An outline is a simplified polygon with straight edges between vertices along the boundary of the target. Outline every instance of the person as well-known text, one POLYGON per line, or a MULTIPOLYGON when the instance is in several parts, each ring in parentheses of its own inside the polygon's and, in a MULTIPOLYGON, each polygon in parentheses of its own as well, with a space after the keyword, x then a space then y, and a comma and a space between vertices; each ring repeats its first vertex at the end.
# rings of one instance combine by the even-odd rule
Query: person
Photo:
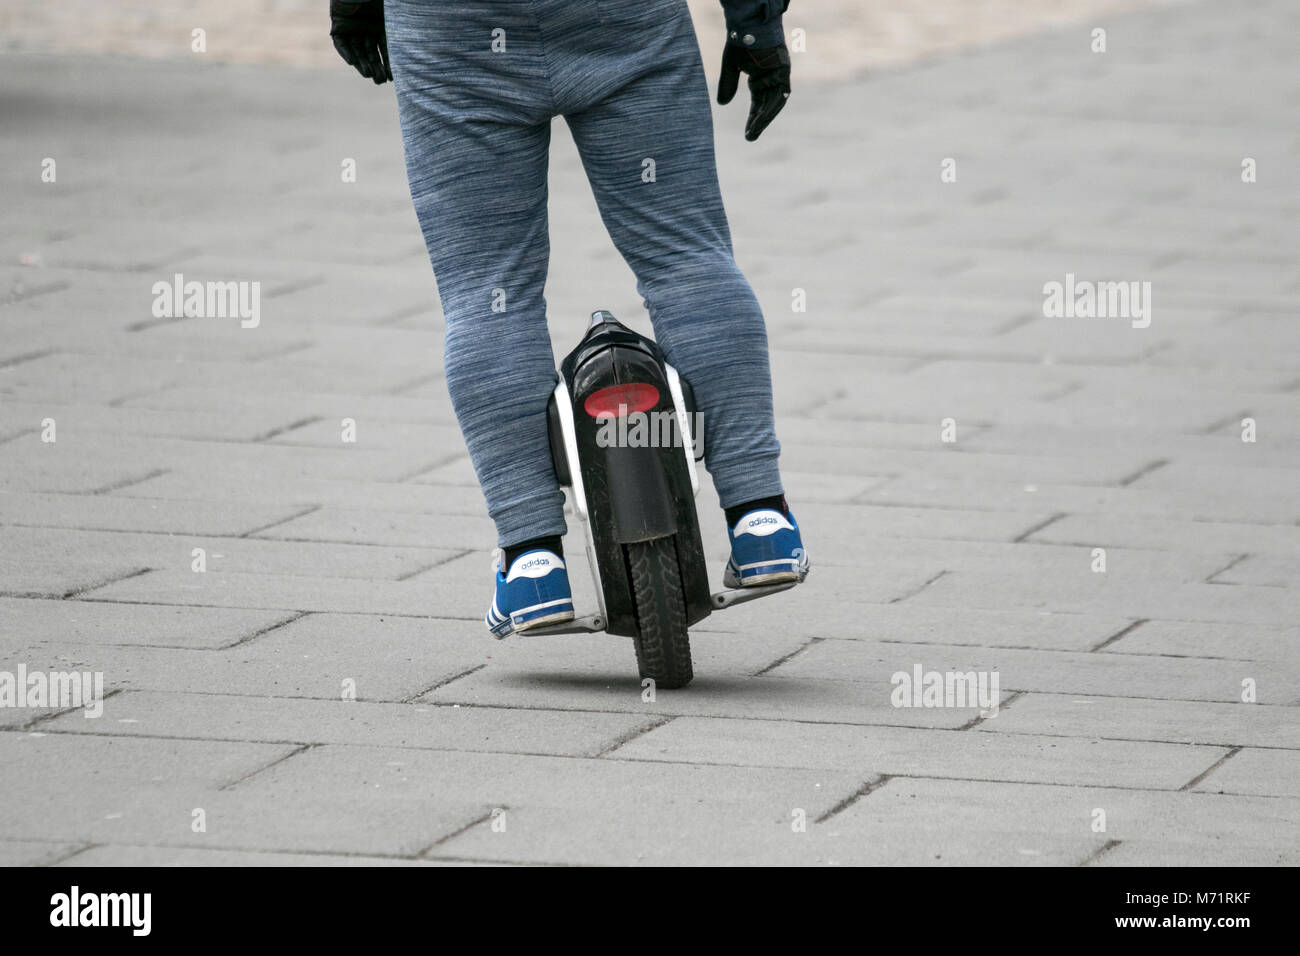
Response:
MULTIPOLYGON (((376 84, 395 83, 411 195, 436 278, 446 323, 445 372, 453 407, 499 538, 493 562, 495 592, 484 621, 497 638, 574 617, 561 540, 567 525, 547 441, 546 404, 557 378, 542 295, 548 268, 547 165, 551 119, 563 115, 573 136, 607 231, 634 273, 661 349, 694 390, 708 437, 705 461, 725 512, 731 549, 723 583, 730 588, 803 580, 811 566, 779 474, 766 329, 757 299, 735 262, 715 166, 711 110, 700 53, 685 0, 331 0, 332 38, 343 59, 376 84), (655 176, 644 177, 645 160, 653 160, 655 176)), ((781 20, 790 0, 721 0, 728 24, 717 101, 730 103, 745 73, 752 98, 744 138, 755 141, 782 109, 790 93, 790 62, 781 20)))

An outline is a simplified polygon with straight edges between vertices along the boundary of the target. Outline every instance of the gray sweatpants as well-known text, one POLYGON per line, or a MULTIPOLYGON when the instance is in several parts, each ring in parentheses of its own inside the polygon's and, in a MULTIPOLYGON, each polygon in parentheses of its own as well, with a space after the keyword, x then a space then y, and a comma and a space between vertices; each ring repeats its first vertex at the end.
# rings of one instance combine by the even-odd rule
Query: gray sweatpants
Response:
POLYGON ((545 405, 556 378, 543 294, 548 264, 547 165, 551 118, 563 114, 572 132, 606 228, 636 277, 661 348, 695 389, 703 422, 707 465, 724 508, 781 492, 764 319, 751 288, 735 264, 715 170, 710 107, 702 64, 685 0, 386 0, 388 43, 398 97, 410 190, 433 266, 446 320, 445 367, 450 395, 502 547, 565 531, 562 502, 548 451, 545 405), (654 182, 642 181, 645 159, 654 159, 654 182))

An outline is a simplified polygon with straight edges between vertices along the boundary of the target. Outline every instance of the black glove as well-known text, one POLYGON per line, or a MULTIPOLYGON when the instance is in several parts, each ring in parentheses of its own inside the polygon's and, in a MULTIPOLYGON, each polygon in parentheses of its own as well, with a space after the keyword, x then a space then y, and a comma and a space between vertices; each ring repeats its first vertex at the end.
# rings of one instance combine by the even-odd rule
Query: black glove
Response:
POLYGON ((363 76, 372 79, 377 85, 393 79, 388 56, 384 18, 383 0, 366 0, 362 2, 345 2, 341 0, 330 0, 330 14, 332 23, 331 34, 335 48, 343 59, 363 76))
POLYGON ((726 105, 733 99, 737 91, 741 71, 749 75, 748 85, 751 93, 751 107, 745 130, 745 140, 755 141, 781 110, 790 94, 791 59, 785 44, 765 49, 754 49, 728 44, 724 50, 717 97, 719 104, 726 105))

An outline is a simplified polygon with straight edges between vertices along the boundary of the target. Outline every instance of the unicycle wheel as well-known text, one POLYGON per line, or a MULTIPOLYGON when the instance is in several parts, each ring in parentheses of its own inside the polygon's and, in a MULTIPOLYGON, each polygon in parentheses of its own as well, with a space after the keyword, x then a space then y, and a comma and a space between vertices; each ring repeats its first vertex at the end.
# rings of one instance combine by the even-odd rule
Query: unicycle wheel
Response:
POLYGON ((625 545, 625 554, 634 597, 637 632, 634 639, 640 677, 653 679, 657 688, 674 689, 686 686, 693 678, 686 609, 674 535, 625 545))

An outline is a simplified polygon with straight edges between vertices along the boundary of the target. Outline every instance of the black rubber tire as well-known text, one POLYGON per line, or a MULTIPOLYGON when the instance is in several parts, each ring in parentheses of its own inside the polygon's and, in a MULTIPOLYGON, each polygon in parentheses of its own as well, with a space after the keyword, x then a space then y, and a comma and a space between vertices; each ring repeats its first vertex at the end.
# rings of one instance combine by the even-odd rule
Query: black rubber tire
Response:
POLYGON ((634 640, 640 677, 653 679, 657 688, 674 689, 685 687, 693 677, 684 595, 674 536, 625 545, 625 553, 636 607, 637 633, 634 640))

